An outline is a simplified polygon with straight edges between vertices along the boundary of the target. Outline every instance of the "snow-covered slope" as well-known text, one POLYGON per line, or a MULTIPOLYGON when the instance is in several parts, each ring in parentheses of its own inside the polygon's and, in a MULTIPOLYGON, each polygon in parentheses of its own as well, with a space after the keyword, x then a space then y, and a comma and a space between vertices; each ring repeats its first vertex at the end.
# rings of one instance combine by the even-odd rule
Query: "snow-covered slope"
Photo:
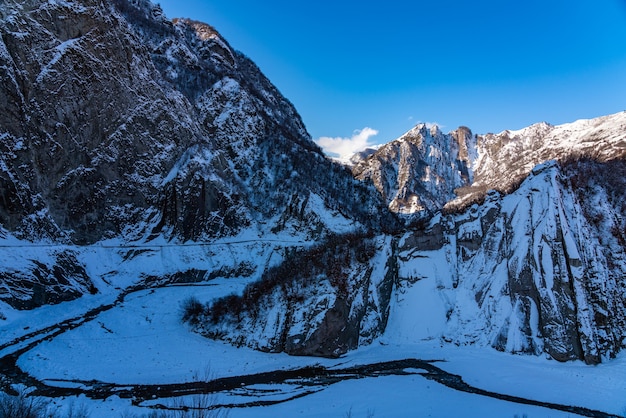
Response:
POLYGON ((249 285, 240 297, 233 296, 202 307, 193 316, 190 321, 196 330, 204 335, 229 341, 237 345, 245 345, 265 351, 284 352, 297 355, 338 356, 361 345, 370 343, 383 332, 387 323, 389 308, 389 299, 396 276, 394 248, 394 240, 388 236, 370 237, 343 234, 332 238, 328 241, 309 250, 293 253, 280 265, 265 272, 260 280, 249 285))
MULTIPOLYGON (((393 226, 394 222, 374 188, 353 179, 349 171, 327 159, 312 141, 295 109, 246 56, 232 49, 212 26, 184 19, 168 21, 159 8, 146 0, 24 1, 10 0, 0 3, 0 222, 10 245, 12 239, 46 244, 83 245, 112 240, 119 247, 163 240, 173 243, 213 241, 224 237, 300 241, 304 244, 336 232, 393 226)), ((9 263, 0 269, 5 277, 13 277, 3 298, 16 306, 28 306, 34 288, 19 278, 9 263), (23 282, 18 292, 13 286, 23 282)), ((26 261, 28 275, 45 276, 57 266, 59 280, 66 281, 89 266, 65 264, 79 258, 63 258, 64 265, 45 254, 46 269, 26 261)), ((49 280, 43 285, 49 301, 61 299, 59 291, 49 280)), ((88 277, 79 274, 81 283, 90 288, 88 277)))

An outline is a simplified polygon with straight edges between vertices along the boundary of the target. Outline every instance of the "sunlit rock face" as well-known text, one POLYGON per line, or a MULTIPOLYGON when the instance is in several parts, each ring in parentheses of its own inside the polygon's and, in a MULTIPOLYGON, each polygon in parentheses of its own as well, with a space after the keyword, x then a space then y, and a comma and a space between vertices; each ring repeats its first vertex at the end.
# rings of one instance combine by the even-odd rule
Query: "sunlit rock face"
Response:
POLYGON ((472 184, 473 176, 471 169, 475 157, 476 147, 475 143, 476 139, 468 128, 463 127, 447 135, 442 133, 436 126, 429 129, 424 124, 420 124, 400 138, 385 145, 371 155, 357 163, 352 169, 356 178, 373 183, 386 201, 391 211, 405 216, 409 222, 428 218, 443 207, 446 203, 455 198, 455 189, 472 184))

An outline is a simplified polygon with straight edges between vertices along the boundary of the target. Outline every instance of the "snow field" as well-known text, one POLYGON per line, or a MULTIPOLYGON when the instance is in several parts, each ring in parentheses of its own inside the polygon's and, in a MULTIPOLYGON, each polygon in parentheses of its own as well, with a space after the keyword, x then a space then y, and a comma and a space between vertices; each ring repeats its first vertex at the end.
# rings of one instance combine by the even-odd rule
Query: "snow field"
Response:
MULTIPOLYGON (((263 353, 206 339, 187 330, 180 322, 180 302, 193 295, 202 301, 241 290, 248 279, 219 279, 202 285, 173 287, 140 291, 129 295, 123 303, 82 326, 41 344, 20 358, 18 364, 25 370, 49 384, 62 386, 72 384, 55 380, 98 380, 120 384, 188 382, 208 374, 213 378, 233 376, 319 364, 329 367, 343 367, 405 358, 442 359, 435 365, 447 371, 462 375, 465 381, 480 388, 542 401, 583 406, 617 414, 621 414, 626 406, 626 355, 595 367, 576 362, 560 363, 542 358, 504 354, 488 348, 456 347, 433 337, 426 340, 390 337, 410 332, 404 321, 391 315, 387 333, 378 341, 336 360, 263 353)), ((345 381, 324 387, 315 387, 319 392, 273 406, 231 409, 229 417, 302 416, 310 417, 345 416, 383 416, 387 417, 424 416, 440 417, 459 416, 479 417, 494 416, 564 417, 569 415, 557 411, 517 404, 455 391, 416 374, 389 376, 345 381)), ((87 404, 93 418, 119 415, 124 412, 146 413, 145 408, 131 407, 130 401, 112 397, 104 401, 92 401, 83 397, 76 402, 87 404)), ((286 399, 303 389, 266 385, 263 389, 277 391, 269 394, 259 390, 258 399, 286 399)), ((218 394, 214 400, 219 403, 238 403, 254 401, 254 395, 248 391, 244 394, 218 394)), ((70 401, 57 401, 66 406, 70 401)))

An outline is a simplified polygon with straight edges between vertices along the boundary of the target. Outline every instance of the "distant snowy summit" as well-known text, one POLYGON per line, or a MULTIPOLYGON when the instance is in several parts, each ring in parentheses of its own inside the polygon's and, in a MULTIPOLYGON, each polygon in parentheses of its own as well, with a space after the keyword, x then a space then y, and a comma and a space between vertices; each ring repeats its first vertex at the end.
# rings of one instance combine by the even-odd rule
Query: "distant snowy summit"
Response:
POLYGON ((413 220, 428 218, 441 209, 457 210, 483 198, 488 190, 510 191, 528 175, 535 165, 551 160, 563 161, 580 158, 591 158, 600 162, 623 158, 626 154, 626 111, 612 115, 555 126, 542 122, 517 131, 506 130, 498 134, 475 135, 465 126, 444 135, 437 127, 428 128, 425 124, 420 124, 399 138, 375 150, 371 149, 354 156, 352 171, 356 178, 372 181, 383 197, 391 210, 413 220))

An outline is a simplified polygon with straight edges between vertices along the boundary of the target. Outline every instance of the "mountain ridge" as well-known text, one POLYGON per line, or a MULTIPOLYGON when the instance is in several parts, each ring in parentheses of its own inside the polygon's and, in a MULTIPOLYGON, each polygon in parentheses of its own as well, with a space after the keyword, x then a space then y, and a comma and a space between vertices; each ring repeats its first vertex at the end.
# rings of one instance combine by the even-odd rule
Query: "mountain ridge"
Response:
MULTIPOLYGON (((326 236, 332 231, 393 226, 393 215, 371 216, 383 206, 375 189, 353 179, 348 171, 325 158, 320 148, 313 143, 295 109, 248 58, 232 49, 211 26, 183 19, 170 23, 158 7, 145 0, 86 1, 82 3, 8 0, 0 5, 2 40, 0 44, 0 96, 14 99, 3 103, 7 111, 0 114, 0 223, 8 236, 17 240, 83 246, 114 239, 118 246, 155 242, 204 242, 243 235, 306 242, 326 236)), ((51 283, 72 281, 70 269, 56 268, 56 258, 42 255, 46 269, 27 260, 8 262, 3 269, 8 277, 15 277, 4 299, 16 306, 37 306, 40 302, 28 302, 34 291, 13 268, 19 265, 26 275, 47 277, 59 275, 44 286, 51 302, 64 293, 51 283), (26 288, 12 289, 23 282, 26 288)))
POLYGON ((388 203, 390 210, 407 216, 409 222, 429 217, 438 210, 460 210, 483 198, 487 191, 493 189, 507 192, 521 182, 535 165, 552 159, 565 160, 576 157, 592 157, 602 161, 624 158, 626 154, 626 141, 624 134, 626 127, 626 111, 615 114, 553 126, 543 121, 518 130, 505 130, 497 134, 474 135, 469 128, 463 126, 444 135, 436 125, 429 128, 426 124, 420 123, 397 139, 367 152, 364 158, 356 158, 352 170, 356 178, 372 181, 388 203), (395 171, 387 172, 381 167, 398 166, 395 171), (444 187, 434 188, 433 183, 443 183, 444 187), (447 160, 441 161, 441 155, 447 155, 447 160))

